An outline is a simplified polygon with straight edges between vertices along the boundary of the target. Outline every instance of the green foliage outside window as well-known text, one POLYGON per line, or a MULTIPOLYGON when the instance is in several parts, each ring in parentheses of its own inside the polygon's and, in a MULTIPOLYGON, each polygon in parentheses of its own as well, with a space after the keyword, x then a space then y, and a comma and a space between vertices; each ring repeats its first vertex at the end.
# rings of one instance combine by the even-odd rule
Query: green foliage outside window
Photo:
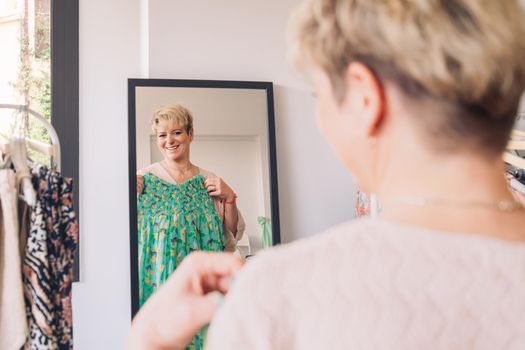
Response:
MULTIPOLYGON (((28 18, 23 18, 22 23, 22 34, 20 37, 20 61, 17 81, 12 85, 22 97, 24 102, 31 109, 43 116, 47 121, 51 122, 51 97, 50 64, 51 55, 50 46, 50 18, 49 14, 35 13, 35 49, 30 48, 28 34, 26 31, 24 34, 24 25, 26 29, 28 18)), ((12 125, 12 133, 18 127, 27 127, 27 136, 31 139, 50 144, 50 138, 48 132, 45 127, 36 120, 30 116, 18 115, 17 120, 20 125, 12 125)), ((40 153, 29 150, 30 157, 35 160, 45 164, 49 165, 49 157, 40 153)))

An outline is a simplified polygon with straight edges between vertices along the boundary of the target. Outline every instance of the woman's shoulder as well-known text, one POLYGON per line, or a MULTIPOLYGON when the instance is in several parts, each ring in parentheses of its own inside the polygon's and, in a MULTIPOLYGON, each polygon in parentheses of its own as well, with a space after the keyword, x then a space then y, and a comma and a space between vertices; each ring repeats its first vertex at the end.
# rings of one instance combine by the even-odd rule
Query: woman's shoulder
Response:
POLYGON ((208 170, 204 169, 200 167, 199 168, 199 173, 203 175, 205 179, 217 177, 218 176, 214 173, 208 170))
POLYGON ((137 170, 137 175, 139 175, 143 176, 146 174, 151 173, 155 175, 157 175, 161 172, 162 168, 162 167, 158 161, 147 166, 137 170))
MULTIPOLYGON (((304 294, 312 292, 311 288, 304 288, 311 282, 321 281, 343 267, 340 258, 344 256, 345 243, 350 242, 364 232, 369 223, 359 220, 353 220, 333 227, 321 233, 294 242, 273 247, 265 250, 248 260, 245 266, 235 278, 232 290, 228 294, 225 304, 221 308, 215 318, 210 329, 211 343, 228 343, 223 337, 233 323, 244 325, 246 323, 235 321, 236 316, 241 318, 245 309, 251 310, 250 319, 262 320, 257 327, 264 327, 264 320, 272 320, 276 321, 282 319, 282 310, 289 306, 293 301, 302 303, 309 300, 304 294)), ((239 334, 232 336, 235 341, 239 341, 239 334)))
POLYGON ((315 276, 314 270, 322 274, 333 269, 337 270, 344 266, 366 265, 372 260, 388 260, 388 256, 401 258, 416 263, 420 260, 430 259, 436 255, 443 254, 460 257, 488 254, 503 261, 522 261, 525 257, 525 244, 498 240, 472 234, 449 233, 418 227, 399 224, 378 219, 363 218, 354 220, 337 225, 321 233, 287 244, 274 247, 262 252, 257 256, 253 258, 253 263, 248 263, 247 270, 272 271, 269 275, 280 280, 294 280, 296 276, 315 276))
POLYGON ((327 230, 309 237, 303 238, 293 242, 272 247, 261 252, 249 260, 242 273, 250 283, 261 283, 267 285, 263 280, 269 278, 273 278, 283 281, 291 281, 302 275, 311 275, 313 270, 329 270, 337 266, 354 245, 362 244, 359 242, 370 233, 375 231, 375 224, 372 220, 364 219, 359 219, 343 223, 332 227, 327 230))
POLYGON ((317 234, 297 240, 293 242, 275 246, 264 251, 254 258, 255 261, 260 260, 265 260, 269 262, 275 262, 276 264, 299 262, 307 257, 312 257, 318 255, 324 255, 329 251, 334 252, 338 247, 342 246, 347 247, 363 235, 376 231, 375 225, 375 221, 368 219, 356 219, 339 224, 317 234))

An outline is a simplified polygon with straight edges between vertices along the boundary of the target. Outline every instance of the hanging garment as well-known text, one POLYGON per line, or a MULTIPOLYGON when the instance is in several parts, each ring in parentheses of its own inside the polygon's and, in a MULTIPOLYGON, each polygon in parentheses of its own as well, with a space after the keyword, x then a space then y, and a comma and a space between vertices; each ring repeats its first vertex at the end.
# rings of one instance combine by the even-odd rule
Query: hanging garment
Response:
POLYGON ((30 218, 23 272, 23 279, 26 297, 26 309, 29 325, 29 336, 25 345, 25 349, 38 350, 73 349, 73 337, 71 295, 71 286, 73 279, 73 268, 74 254, 78 240, 78 225, 74 211, 72 194, 73 186, 72 179, 62 177, 59 173, 40 166, 34 170, 32 179, 34 187, 37 191, 37 203, 30 211, 30 218))
POLYGON ((509 175, 511 176, 519 182, 524 185, 525 185, 525 169, 521 169, 515 168, 509 170, 509 175))
POLYGON ((272 246, 272 234, 271 223, 270 219, 262 216, 259 216, 257 219, 258 224, 261 226, 261 243, 263 250, 272 246))
POLYGON ((22 281, 21 263, 18 234, 18 221, 17 206, 16 183, 14 171, 7 169, 2 169, 0 172, 0 198, 2 211, 0 215, 1 222, 0 231, 0 343, 0 350, 17 350, 24 346, 28 331, 24 300, 22 281))
POLYGON ((20 189, 23 195, 24 201, 30 206, 34 206, 36 202, 36 194, 35 190, 32 185, 30 169, 28 164, 28 160, 26 144, 26 140, 23 138, 13 138, 10 142, 11 153, 11 157, 15 171, 16 171, 17 183, 20 183, 20 189))
POLYGON ((371 203, 369 194, 366 193, 359 190, 358 189, 357 194, 355 212, 355 214, 357 218, 362 217, 367 217, 371 215, 371 203))
MULTIPOLYGON (((171 274, 188 254, 196 250, 215 251, 224 251, 224 242, 222 222, 214 207, 213 200, 206 191, 204 184, 204 176, 200 173, 181 184, 171 184, 148 172, 144 177, 144 190, 138 197, 139 285, 139 302, 141 306, 149 297, 171 274)), ((191 342, 187 349, 203 349, 203 334, 199 333, 191 342)))
POLYGON ((519 181, 511 174, 510 173, 506 173, 507 184, 509 189, 513 195, 516 201, 520 202, 524 207, 525 205, 525 185, 524 185, 519 181))

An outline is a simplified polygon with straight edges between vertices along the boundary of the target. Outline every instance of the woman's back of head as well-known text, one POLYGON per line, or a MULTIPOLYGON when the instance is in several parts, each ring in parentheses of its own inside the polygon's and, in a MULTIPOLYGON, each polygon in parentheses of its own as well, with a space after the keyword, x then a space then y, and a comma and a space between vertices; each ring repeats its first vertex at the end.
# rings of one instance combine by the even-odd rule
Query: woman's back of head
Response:
POLYGON ((440 135, 431 140, 436 148, 455 149, 454 144, 468 143, 490 155, 497 155, 504 149, 517 112, 520 97, 525 87, 525 14, 517 0, 492 1, 488 0, 408 0, 404 1, 370 0, 307 0, 296 12, 292 22, 292 57, 301 66, 317 66, 326 72, 332 84, 336 97, 342 98, 345 92, 344 73, 351 61, 359 61, 365 64, 382 80, 393 82, 412 100, 429 98, 443 105, 447 111, 442 117, 428 116, 436 120, 427 120, 424 115, 418 117, 417 123, 432 126, 432 135, 440 135))

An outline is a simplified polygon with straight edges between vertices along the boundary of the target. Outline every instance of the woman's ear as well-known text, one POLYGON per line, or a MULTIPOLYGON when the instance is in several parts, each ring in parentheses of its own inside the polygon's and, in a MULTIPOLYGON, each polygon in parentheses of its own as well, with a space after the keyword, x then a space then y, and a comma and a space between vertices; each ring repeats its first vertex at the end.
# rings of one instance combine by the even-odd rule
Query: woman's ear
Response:
POLYGON ((193 141, 194 137, 194 131, 193 127, 191 128, 190 129, 188 133, 190 140, 191 141, 193 141))
POLYGON ((346 103, 350 104, 348 107, 352 109, 352 114, 356 116, 359 130, 362 136, 369 138, 377 135, 384 120, 385 102, 384 94, 382 84, 372 70, 364 64, 360 62, 351 62, 347 69, 345 80, 347 85, 347 91, 352 93, 346 95, 345 100, 349 99, 346 103))

